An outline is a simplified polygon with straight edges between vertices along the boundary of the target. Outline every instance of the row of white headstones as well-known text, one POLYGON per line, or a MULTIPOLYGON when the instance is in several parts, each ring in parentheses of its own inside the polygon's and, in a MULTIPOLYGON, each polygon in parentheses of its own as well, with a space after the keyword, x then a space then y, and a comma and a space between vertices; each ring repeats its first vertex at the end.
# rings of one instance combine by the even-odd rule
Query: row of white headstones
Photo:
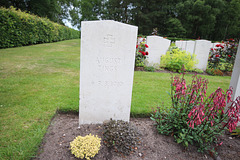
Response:
MULTIPOLYGON (((80 68, 80 92, 79 115, 79 124, 90 124, 103 123, 103 122, 111 119, 129 121, 130 115, 132 91, 133 84, 134 68, 135 57, 138 27, 110 20, 106 20, 102 21, 84 21, 81 25, 81 45, 80 68)), ((234 67, 230 86, 231 85, 234 89, 234 97, 240 96, 240 46, 239 48, 234 67)), ((154 51, 161 50, 160 46, 165 46, 169 43, 170 44, 169 40, 159 37, 154 37, 147 40, 150 56, 154 56, 154 51), (156 39, 164 39, 166 43, 155 45, 151 45, 158 42, 156 39)), ((200 43, 205 41, 201 40, 195 42, 195 50, 197 48, 202 49, 200 43)))
MULTIPOLYGON (((179 49, 186 52, 191 54, 195 53, 198 61, 198 63, 196 66, 196 68, 200 69, 205 71, 207 67, 209 54, 210 48, 216 48, 216 45, 221 43, 211 43, 211 41, 205 40, 198 40, 194 41, 191 40, 187 41, 176 41, 175 44, 179 49)), ((147 36, 146 40, 143 38, 138 38, 138 43, 139 43, 145 40, 149 47, 147 50, 150 54, 148 55, 147 64, 149 66, 153 66, 160 65, 160 60, 162 55, 165 55, 170 46, 171 42, 171 41, 162 37, 158 36, 147 36)))

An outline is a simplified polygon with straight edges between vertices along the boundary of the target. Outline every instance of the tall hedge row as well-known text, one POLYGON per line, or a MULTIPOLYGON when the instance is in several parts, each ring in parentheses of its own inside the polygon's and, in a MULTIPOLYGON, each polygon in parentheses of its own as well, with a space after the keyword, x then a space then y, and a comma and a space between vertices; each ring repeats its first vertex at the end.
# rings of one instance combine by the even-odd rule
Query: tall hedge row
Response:
POLYGON ((12 7, 8 9, 4 8, 0 8, 0 48, 5 48, 14 47, 33 44, 59 41, 71 39, 75 39, 80 37, 80 32, 62 25, 53 22, 46 18, 42 18, 37 16, 28 14, 28 13, 17 10, 12 7))

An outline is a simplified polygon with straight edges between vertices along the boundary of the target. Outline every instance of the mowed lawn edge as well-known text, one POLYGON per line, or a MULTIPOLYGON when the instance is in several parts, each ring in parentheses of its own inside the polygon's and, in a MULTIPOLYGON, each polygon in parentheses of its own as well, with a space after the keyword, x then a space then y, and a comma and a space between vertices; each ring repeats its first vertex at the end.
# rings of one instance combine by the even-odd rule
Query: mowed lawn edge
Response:
MULTIPOLYGON (((0 49, 0 133, 0 159, 29 159, 35 156, 39 146, 52 118, 55 114, 57 109, 61 112, 78 112, 79 100, 79 79, 80 57, 80 39, 59 42, 42 44, 15 48, 5 49, 0 49)), ((170 92, 170 82, 171 74, 167 73, 149 72, 143 72, 135 71, 134 76, 131 111, 131 116, 134 117, 140 116, 145 117, 151 114, 152 108, 164 105, 165 107, 169 107, 171 103, 168 92, 170 92)), ((231 77, 205 76, 201 76, 209 79, 208 95, 219 87, 225 90, 229 87, 231 77)), ((192 75, 184 75, 190 84, 192 75)))

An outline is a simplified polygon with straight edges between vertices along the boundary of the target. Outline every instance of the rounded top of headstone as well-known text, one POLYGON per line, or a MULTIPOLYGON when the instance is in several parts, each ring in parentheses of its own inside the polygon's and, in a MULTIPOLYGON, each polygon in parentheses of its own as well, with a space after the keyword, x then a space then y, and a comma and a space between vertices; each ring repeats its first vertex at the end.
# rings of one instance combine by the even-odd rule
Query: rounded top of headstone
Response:
POLYGON ((96 25, 98 24, 102 24, 117 25, 122 25, 130 27, 139 28, 137 26, 131 25, 116 21, 112 20, 95 20, 91 21, 82 21, 81 24, 89 24, 96 23, 96 25))

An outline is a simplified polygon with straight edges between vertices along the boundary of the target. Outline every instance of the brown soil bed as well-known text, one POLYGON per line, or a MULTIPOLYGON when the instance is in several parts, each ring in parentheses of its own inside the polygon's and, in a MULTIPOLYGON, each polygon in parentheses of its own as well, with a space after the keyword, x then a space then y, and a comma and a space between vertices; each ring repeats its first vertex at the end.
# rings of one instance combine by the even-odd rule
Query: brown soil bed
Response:
MULTIPOLYGON (((192 146, 191 145, 187 151, 181 145, 176 143, 173 137, 161 135, 157 133, 156 128, 153 121, 148 118, 131 118, 130 122, 137 127, 137 128, 141 133, 142 142, 136 151, 136 152, 126 157, 120 156, 116 153, 102 144, 99 153, 92 160, 119 160, 123 159, 130 160, 159 160, 163 159, 174 160, 194 160, 215 159, 208 153, 198 153, 196 147, 192 146)), ((102 131, 102 125, 82 125, 78 129, 78 116, 73 114, 57 114, 53 119, 44 138, 41 146, 37 155, 34 159, 49 160, 62 160, 77 159, 71 153, 69 149, 70 147, 69 143, 74 140, 75 137, 80 135, 84 136, 90 133, 94 135, 98 135, 99 137, 103 138, 102 131)), ((234 137, 229 136, 231 135, 226 135, 219 137, 223 142, 222 146, 217 148, 219 155, 216 159, 229 160, 240 160, 240 138, 234 137)))

